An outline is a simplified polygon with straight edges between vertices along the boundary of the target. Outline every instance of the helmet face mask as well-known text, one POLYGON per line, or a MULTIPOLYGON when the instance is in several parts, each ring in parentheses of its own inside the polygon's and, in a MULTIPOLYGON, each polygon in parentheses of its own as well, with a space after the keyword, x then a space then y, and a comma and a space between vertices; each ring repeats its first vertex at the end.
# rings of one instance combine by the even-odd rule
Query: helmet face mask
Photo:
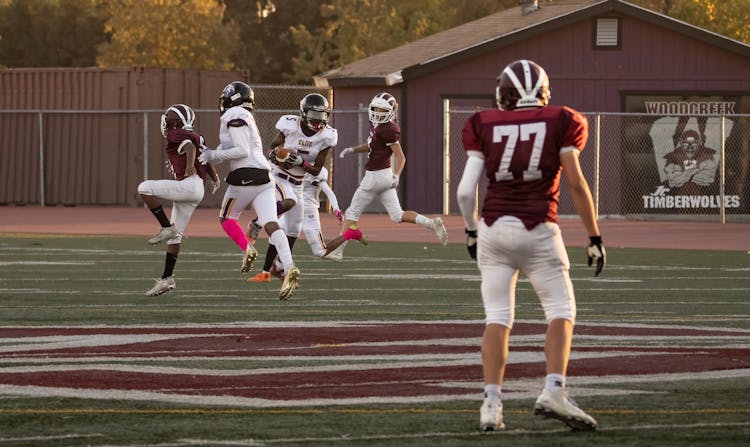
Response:
POLYGON ((300 116, 302 124, 306 126, 309 129, 317 132, 323 129, 328 123, 331 111, 328 100, 323 95, 316 93, 312 93, 305 96, 300 102, 300 116))
POLYGON ((369 105, 368 115, 371 122, 376 125, 386 123, 394 119, 397 111, 398 104, 393 96, 387 93, 380 93, 373 98, 369 105))
POLYGON ((161 117, 161 133, 165 138, 169 129, 176 128, 182 128, 188 130, 193 130, 193 125, 195 118, 195 113, 189 106, 182 104, 176 104, 169 107, 161 117))
POLYGON ((507 65, 497 79, 498 83, 496 89, 496 100, 498 107, 504 110, 513 110, 517 108, 534 107, 543 107, 547 105, 551 97, 548 77, 545 71, 541 66, 530 60, 519 60, 507 65))
POLYGON ((225 87, 219 99, 219 110, 221 115, 228 109, 232 107, 239 106, 249 111, 254 110, 254 93, 251 87, 246 83, 239 81, 234 81, 225 87))

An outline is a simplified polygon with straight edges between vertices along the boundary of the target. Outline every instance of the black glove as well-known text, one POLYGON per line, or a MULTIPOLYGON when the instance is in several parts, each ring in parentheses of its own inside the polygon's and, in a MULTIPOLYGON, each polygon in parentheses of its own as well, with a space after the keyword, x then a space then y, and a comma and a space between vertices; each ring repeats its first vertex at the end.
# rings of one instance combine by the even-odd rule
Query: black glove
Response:
POLYGON ((595 258, 596 262, 595 276, 598 276, 602 271, 606 263, 606 251, 603 245, 601 236, 590 236, 590 244, 586 248, 588 259, 588 265, 591 266, 595 258))
POLYGON ((466 229, 465 232, 467 236, 466 246, 470 256, 473 260, 477 260, 477 230, 470 230, 466 229))

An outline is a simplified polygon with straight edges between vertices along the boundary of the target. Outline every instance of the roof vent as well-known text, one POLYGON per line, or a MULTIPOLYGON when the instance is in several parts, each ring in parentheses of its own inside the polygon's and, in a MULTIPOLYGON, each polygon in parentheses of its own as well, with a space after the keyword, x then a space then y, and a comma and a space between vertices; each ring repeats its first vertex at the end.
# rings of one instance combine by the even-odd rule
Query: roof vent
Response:
POLYGON ((596 47, 615 47, 619 46, 618 35, 618 18, 598 18, 596 28, 596 47))
POLYGON ((538 0, 518 0, 518 4, 520 5, 522 15, 526 15, 531 13, 541 8, 538 5, 538 0))

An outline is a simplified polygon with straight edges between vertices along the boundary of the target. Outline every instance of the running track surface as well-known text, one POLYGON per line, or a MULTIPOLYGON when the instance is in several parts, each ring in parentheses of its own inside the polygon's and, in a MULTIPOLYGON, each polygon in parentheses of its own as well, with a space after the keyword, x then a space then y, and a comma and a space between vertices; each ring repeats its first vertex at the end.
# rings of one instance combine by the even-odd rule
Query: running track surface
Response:
MULTIPOLYGON (((156 222, 148 211, 141 207, 78 207, 0 206, 0 234, 27 234, 130 235, 151 236, 158 230, 156 222)), ((750 251, 750 223, 662 222, 638 222, 622 220, 600 220, 599 225, 605 245, 609 247, 750 251)), ((360 221, 360 226, 371 241, 433 243, 437 241, 431 232, 418 225, 393 223, 385 214, 365 214, 360 221)), ((213 208, 197 208, 186 232, 186 236, 225 237, 218 223, 218 210, 213 208)), ((567 246, 584 246, 588 241, 584 228, 577 218, 561 218, 560 225, 567 246)), ((449 243, 463 243, 465 239, 463 219, 459 216, 443 216, 449 235, 449 243)), ((324 236, 329 240, 338 234, 340 226, 333 215, 322 213, 321 220, 324 236)), ((246 211, 239 221, 244 225, 254 216, 253 211, 246 211)))

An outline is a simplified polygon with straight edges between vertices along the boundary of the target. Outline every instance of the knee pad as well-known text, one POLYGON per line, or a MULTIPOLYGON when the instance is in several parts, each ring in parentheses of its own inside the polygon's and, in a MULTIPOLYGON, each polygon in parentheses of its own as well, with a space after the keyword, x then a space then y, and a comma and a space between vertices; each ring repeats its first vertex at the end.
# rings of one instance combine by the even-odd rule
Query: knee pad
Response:
POLYGON ((400 211, 389 211, 389 215, 391 220, 396 223, 401 223, 404 212, 403 210, 398 210, 400 211))
POLYGON ((139 194, 150 195, 155 195, 153 192, 153 181, 151 180, 148 180, 141 182, 138 186, 137 190, 139 194))
POLYGON ((514 318, 512 312, 502 311, 493 311, 487 310, 485 320, 485 325, 494 324, 499 324, 508 328, 512 329, 514 318))
POLYGON ((546 322, 548 323, 556 319, 563 319, 568 320, 575 324, 576 314, 576 310, 575 301, 565 303, 557 303, 553 305, 544 306, 544 310, 546 322))

